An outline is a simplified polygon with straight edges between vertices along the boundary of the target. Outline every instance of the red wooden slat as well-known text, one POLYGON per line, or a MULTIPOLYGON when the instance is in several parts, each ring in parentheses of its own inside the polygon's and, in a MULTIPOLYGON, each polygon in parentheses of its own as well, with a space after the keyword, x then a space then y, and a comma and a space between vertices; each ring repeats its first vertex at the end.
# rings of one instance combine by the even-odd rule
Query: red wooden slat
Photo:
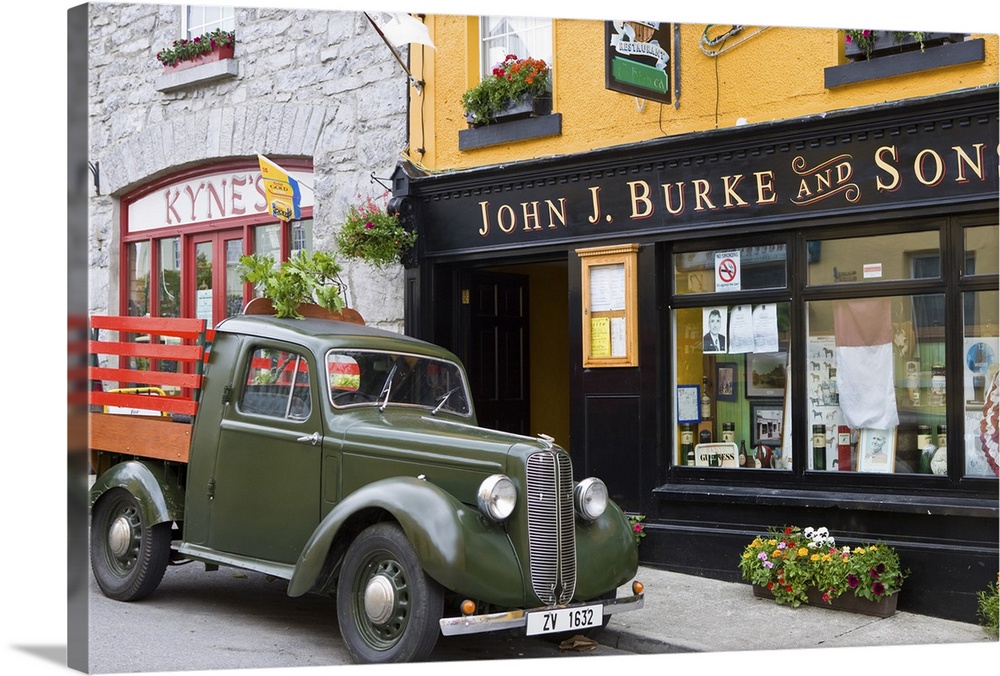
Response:
POLYGON ((202 360, 203 348, 199 345, 179 345, 100 341, 91 340, 89 344, 89 349, 92 354, 97 354, 144 357, 187 362, 196 362, 202 360))
POLYGON ((180 373, 157 371, 100 367, 92 367, 89 371, 89 377, 93 380, 105 380, 118 382, 139 383, 147 385, 172 386, 186 388, 197 388, 201 387, 202 375, 193 373, 180 373))
POLYGON ((197 402, 189 399, 178 397, 102 392, 91 392, 90 403, 102 406, 114 406, 193 415, 197 410, 197 402))
POLYGON ((131 317, 94 315, 90 317, 90 328, 115 330, 120 332, 178 336, 188 338, 198 338, 205 333, 205 320, 188 318, 131 317))

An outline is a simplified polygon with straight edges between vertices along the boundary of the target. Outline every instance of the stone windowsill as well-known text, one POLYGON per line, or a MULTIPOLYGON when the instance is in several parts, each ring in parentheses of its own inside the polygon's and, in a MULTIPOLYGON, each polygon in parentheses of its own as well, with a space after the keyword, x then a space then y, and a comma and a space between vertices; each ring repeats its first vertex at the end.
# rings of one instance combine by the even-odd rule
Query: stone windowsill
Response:
POLYGON ((238 63, 236 58, 229 58, 196 66, 183 70, 161 74, 155 81, 155 90, 166 93, 192 86, 201 85, 220 80, 237 77, 238 73, 238 63))

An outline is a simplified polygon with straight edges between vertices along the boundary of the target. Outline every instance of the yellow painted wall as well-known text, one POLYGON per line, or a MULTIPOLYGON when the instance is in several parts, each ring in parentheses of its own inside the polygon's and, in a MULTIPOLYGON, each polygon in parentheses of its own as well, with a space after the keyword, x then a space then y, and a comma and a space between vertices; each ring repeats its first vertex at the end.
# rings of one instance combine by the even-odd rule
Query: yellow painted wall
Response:
MULTIPOLYGON (((824 86, 824 69, 844 62, 842 32, 831 29, 746 26, 742 32, 713 48, 722 52, 717 58, 704 55, 701 44, 706 25, 682 25, 680 44, 671 47, 681 66, 679 106, 648 101, 605 89, 604 22, 592 20, 554 20, 553 111, 562 114, 562 135, 460 152, 457 132, 467 127, 460 102, 461 93, 478 82, 478 17, 429 14, 425 20, 437 49, 412 46, 411 70, 427 83, 420 95, 411 87, 410 159, 429 170, 444 171, 583 151, 675 135, 733 126, 743 117, 750 124, 805 116, 991 84, 998 81, 998 39, 996 35, 971 35, 986 38, 986 61, 865 82, 827 90, 824 86)), ((712 26, 708 37, 713 38, 730 26, 712 26)))

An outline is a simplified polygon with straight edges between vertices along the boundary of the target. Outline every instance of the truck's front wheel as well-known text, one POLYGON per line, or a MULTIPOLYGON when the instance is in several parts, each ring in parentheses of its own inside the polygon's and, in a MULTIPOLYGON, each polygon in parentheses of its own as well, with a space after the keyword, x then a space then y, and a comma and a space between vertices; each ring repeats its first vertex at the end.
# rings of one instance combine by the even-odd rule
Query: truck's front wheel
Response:
POLYGON ((393 523, 378 523, 364 530, 351 545, 345 557, 338 580, 337 601, 338 619, 342 636, 353 659, 360 663, 412 662, 425 660, 434 648, 440 631, 439 622, 443 612, 443 593, 441 587, 424 573, 416 554, 402 530, 393 523))
POLYGON ((154 591, 161 581, 169 560, 170 550, 171 526, 170 522, 151 525, 146 523, 135 497, 125 489, 113 488, 106 492, 95 505, 91 523, 91 563, 95 578, 103 593, 110 598, 122 601, 140 600, 154 591))

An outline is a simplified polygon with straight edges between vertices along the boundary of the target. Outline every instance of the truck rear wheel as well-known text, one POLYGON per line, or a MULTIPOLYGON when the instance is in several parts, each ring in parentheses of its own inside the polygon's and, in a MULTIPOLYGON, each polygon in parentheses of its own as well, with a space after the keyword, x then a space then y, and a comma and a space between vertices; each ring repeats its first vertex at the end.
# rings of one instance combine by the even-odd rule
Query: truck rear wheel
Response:
POLYGON ((337 608, 340 630, 350 655, 357 663, 381 663, 421 661, 428 658, 436 643, 440 632, 439 621, 443 612, 443 592, 440 586, 426 575, 413 548, 400 528, 393 523, 378 523, 364 530, 351 545, 344 559, 338 581, 337 608))
POLYGON ((169 522, 152 525, 146 523, 135 497, 125 489, 113 488, 103 495, 95 505, 91 523, 91 563, 95 578, 103 593, 110 598, 122 601, 134 601, 147 597, 159 585, 169 561, 171 526, 169 522))

